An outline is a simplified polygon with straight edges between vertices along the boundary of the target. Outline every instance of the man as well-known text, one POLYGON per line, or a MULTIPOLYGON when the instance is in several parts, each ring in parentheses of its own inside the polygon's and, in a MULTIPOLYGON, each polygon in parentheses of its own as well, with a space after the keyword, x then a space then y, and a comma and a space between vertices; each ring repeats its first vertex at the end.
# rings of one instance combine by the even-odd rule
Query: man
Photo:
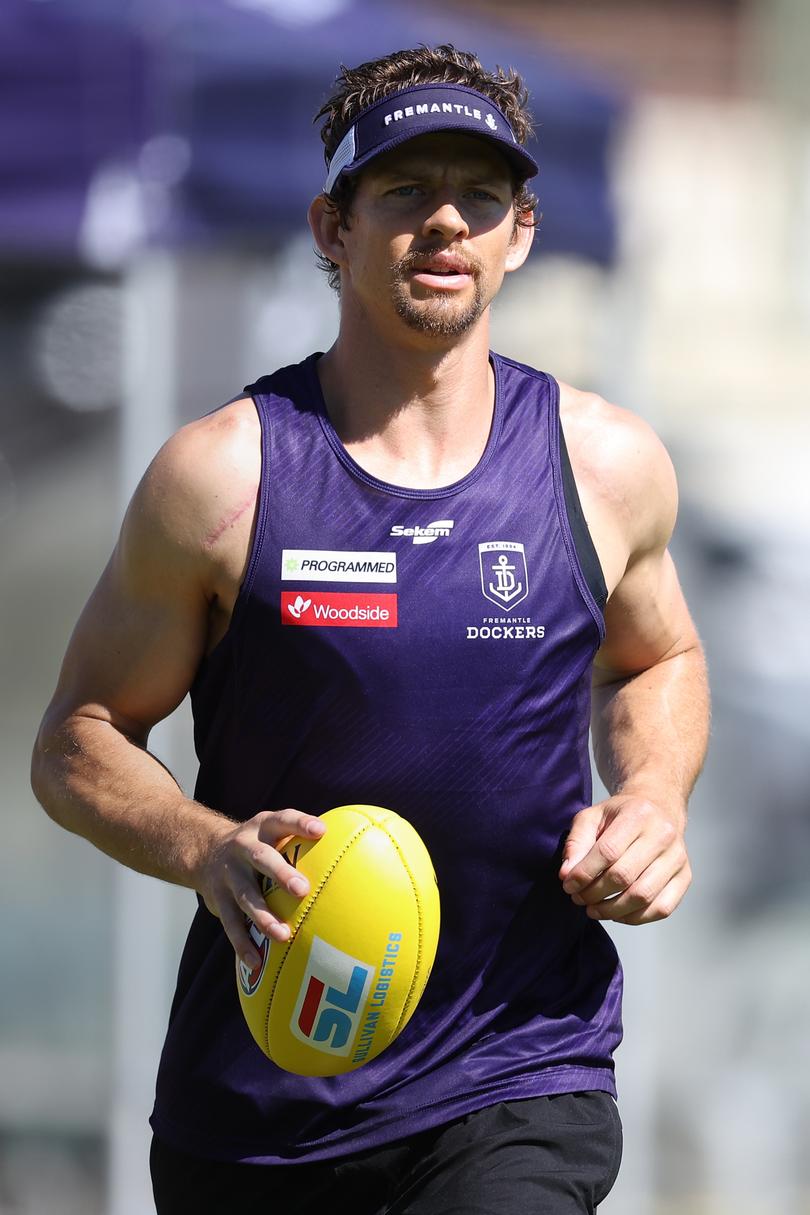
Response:
POLYGON ((645 423, 591 395, 488 352, 489 309, 505 274, 522 266, 533 236, 525 95, 516 76, 486 73, 475 56, 442 46, 401 52, 344 72, 322 113, 329 175, 309 214, 316 245, 341 299, 340 331, 331 351, 262 379, 241 398, 179 431, 160 451, 133 497, 116 550, 78 625, 34 752, 34 788, 50 815, 130 867, 193 888, 202 896, 183 956, 158 1082, 152 1169, 159 1212, 231 1212, 248 1198, 307 1213, 327 1201, 355 1212, 592 1212, 614 1182, 621 1150, 611 1055, 620 1038, 620 966, 600 919, 639 925, 670 915, 691 881, 684 839, 687 799, 705 753, 708 703, 702 654, 668 554, 677 494, 668 457, 645 423), (315 1081, 283 1073, 261 1055, 242 1021, 234 988, 233 951, 250 968, 258 962, 245 919, 276 941, 290 933, 264 906, 257 875, 272 876, 300 896, 307 884, 274 846, 292 834, 317 839, 320 811, 349 801, 390 806, 413 821, 433 856, 443 904, 440 949, 425 995, 401 1038, 377 1059, 342 1078, 315 1081), (194 801, 145 750, 149 730, 191 691, 201 769, 194 801), (612 796, 592 806, 587 743, 592 684, 595 757, 612 796), (346 624, 329 618, 328 607, 374 608, 385 593, 397 614, 346 624))

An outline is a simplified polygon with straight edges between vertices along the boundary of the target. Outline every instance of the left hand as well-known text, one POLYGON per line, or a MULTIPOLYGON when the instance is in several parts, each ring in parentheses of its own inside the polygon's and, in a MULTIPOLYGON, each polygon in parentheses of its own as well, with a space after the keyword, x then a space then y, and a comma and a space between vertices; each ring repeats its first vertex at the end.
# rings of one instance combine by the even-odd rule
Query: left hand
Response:
POLYGON ((574 818, 564 849, 564 859, 559 873, 564 889, 577 905, 585 906, 590 918, 639 925, 667 918, 680 903, 691 881, 691 870, 684 842, 686 808, 668 808, 643 796, 622 793, 580 811, 574 818))

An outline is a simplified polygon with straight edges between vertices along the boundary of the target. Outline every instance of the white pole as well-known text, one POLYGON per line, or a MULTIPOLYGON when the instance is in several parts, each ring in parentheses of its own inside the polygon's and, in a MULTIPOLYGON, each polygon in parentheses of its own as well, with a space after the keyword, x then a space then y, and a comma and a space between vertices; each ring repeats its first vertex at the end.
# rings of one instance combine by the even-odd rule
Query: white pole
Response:
MULTIPOLYGON (((109 1185, 109 1215, 142 1215, 154 1209, 148 1167, 150 1132, 148 1121, 154 1094, 154 1081, 171 994, 168 921, 170 903, 168 886, 119 866, 115 871, 114 908, 113 1077, 109 1185)), ((122 497, 127 502, 150 459, 176 426, 178 269, 170 253, 153 252, 136 259, 124 279, 123 414, 121 453, 122 497)), ((164 722, 151 733, 150 747, 171 770, 174 753, 171 722, 164 722)))

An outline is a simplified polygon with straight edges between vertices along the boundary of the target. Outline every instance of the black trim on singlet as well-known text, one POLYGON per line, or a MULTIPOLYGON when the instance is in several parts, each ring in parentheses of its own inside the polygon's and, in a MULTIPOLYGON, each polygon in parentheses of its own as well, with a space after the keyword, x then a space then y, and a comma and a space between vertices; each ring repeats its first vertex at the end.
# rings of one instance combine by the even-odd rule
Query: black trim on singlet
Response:
POLYGON ((600 610, 604 611, 608 596, 607 588, 599 559, 582 508, 562 428, 561 422, 559 428, 559 443, 561 471, 566 508, 580 566, 590 591, 600 610))

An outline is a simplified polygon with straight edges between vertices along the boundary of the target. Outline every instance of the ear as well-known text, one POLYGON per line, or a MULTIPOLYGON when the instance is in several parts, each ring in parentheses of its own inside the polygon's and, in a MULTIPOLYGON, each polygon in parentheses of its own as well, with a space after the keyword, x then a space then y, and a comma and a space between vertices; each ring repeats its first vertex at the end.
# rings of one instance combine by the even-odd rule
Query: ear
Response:
MULTIPOLYGON (((521 267, 527 258, 532 245, 535 233, 535 226, 525 223, 517 223, 507 252, 505 268, 506 272, 511 272, 521 267)), ((527 221, 534 219, 532 212, 516 213, 516 219, 527 221)))
POLYGON ((308 212, 308 220, 317 248, 330 260, 340 266, 345 262, 345 249, 340 235, 341 229, 339 216, 330 201, 324 194, 320 194, 311 203, 308 212))

